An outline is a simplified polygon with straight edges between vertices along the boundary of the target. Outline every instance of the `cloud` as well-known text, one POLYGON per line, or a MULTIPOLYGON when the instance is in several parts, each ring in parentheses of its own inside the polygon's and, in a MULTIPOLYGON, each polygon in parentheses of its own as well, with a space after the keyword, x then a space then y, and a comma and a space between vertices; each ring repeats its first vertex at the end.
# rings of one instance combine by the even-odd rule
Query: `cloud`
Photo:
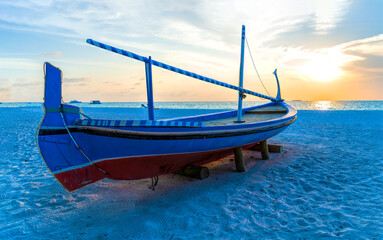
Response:
POLYGON ((314 0, 315 12, 315 30, 317 34, 324 34, 335 27, 336 25, 342 18, 348 8, 350 4, 350 1, 342 0, 314 0))
POLYGON ((74 77, 72 78, 65 78, 64 77, 63 82, 70 83, 83 83, 89 81, 90 79, 86 77, 74 77))
POLYGON ((339 45, 339 47, 350 53, 363 54, 367 54, 379 56, 383 56, 383 34, 379 34, 379 35, 368 38, 355 40, 353 41, 347 42, 339 45))
POLYGON ((12 84, 13 87, 28 87, 40 85, 43 83, 41 82, 29 82, 24 79, 17 79, 15 83, 12 84))
POLYGON ((190 1, 186 4, 175 0, 155 1, 125 1, 121 0, 113 1, 48 1, 44 4, 34 0, 20 1, 4 1, 0 3, 0 21, 5 28, 49 34, 77 39, 89 36, 99 40, 117 44, 121 46, 131 46, 158 51, 158 46, 169 43, 178 43, 173 48, 181 48, 186 45, 197 48, 201 48, 218 51, 230 51, 237 46, 241 23, 247 23, 251 33, 250 38, 262 42, 269 41, 284 32, 290 31, 309 18, 315 15, 317 32, 324 32, 334 27, 340 20, 347 8, 347 2, 342 0, 316 0, 308 1, 292 0, 288 2, 283 0, 275 1, 228 1, 214 0, 190 1))
POLYGON ((381 79, 383 76, 383 70, 382 66, 383 60, 383 34, 382 34, 368 38, 360 39, 344 43, 337 46, 336 47, 346 54, 351 55, 357 58, 357 61, 346 65, 344 69, 349 71, 355 72, 357 71, 365 73, 364 79, 369 79, 367 75, 370 75, 372 79, 375 73, 379 74, 381 79))
POLYGON ((9 88, 4 88, 0 87, 0 100, 2 101, 6 101, 10 99, 10 88, 8 87, 9 88))
MULTIPOLYGON (((278 59, 279 65, 283 72, 291 74, 293 76, 310 81, 329 81, 337 79, 347 81, 350 74, 357 74, 357 72, 378 72, 383 73, 381 65, 383 57, 383 34, 368 38, 360 39, 339 44, 329 47, 313 49, 308 49, 301 47, 281 47, 265 49, 266 52, 278 59)), ((370 79, 366 73, 364 76, 365 82, 370 79)))
MULTIPOLYGON (((382 82, 383 74, 383 70, 382 66, 383 60, 383 34, 382 34, 368 38, 355 40, 341 44, 338 47, 342 49, 343 52, 359 57, 358 61, 352 62, 344 66, 345 70, 353 73, 353 77, 356 81, 360 81, 369 82, 370 85, 376 82, 380 89, 379 93, 382 94, 383 90, 382 91, 383 80, 382 82)), ((377 90, 371 87, 371 92, 376 91, 377 90)))
MULTIPOLYGON (((359 64, 358 69, 377 71, 376 62, 381 59, 373 57, 382 55, 381 35, 370 39, 362 39, 346 42, 359 36, 344 36, 334 35, 344 31, 339 28, 351 3, 343 0, 317 0, 303 1, 299 0, 253 1, 206 0, 182 2, 174 0, 154 1, 147 0, 141 1, 88 1, 50 0, 44 1, 30 0, 20 1, 2 0, 0 4, 0 28, 46 34, 62 37, 64 44, 85 44, 83 39, 90 38, 132 51, 145 56, 151 55, 154 59, 219 80, 237 84, 241 25, 246 24, 247 38, 253 51, 253 56, 261 75, 263 71, 268 72, 267 78, 275 82, 271 73, 276 66, 293 79, 313 80, 313 76, 332 72, 333 77, 339 78, 339 73, 343 71, 353 72, 348 66, 359 64), (286 40, 289 33, 290 41, 286 40)), ((104 70, 113 67, 126 70, 127 68, 112 62, 110 66, 96 58, 88 57, 85 61, 81 54, 72 54, 70 48, 62 47, 65 56, 71 56, 70 60, 63 57, 56 58, 59 63, 92 67, 104 70)), ((41 69, 41 63, 27 58, 0 58, 0 69, 41 69)), ((177 91, 178 82, 177 74, 153 69, 156 89, 160 88, 177 91)), ((127 73, 136 76, 123 86, 134 88, 145 83, 145 79, 137 77, 143 75, 143 71, 133 68, 127 73)), ((117 76, 114 72, 110 77, 101 79, 101 75, 96 74, 92 75, 92 83, 98 83, 106 80, 117 83, 117 76)), ((64 82, 73 83, 77 86, 86 84, 89 79, 84 77, 64 78, 64 82)), ((245 52, 245 74, 255 77, 255 73, 250 74, 251 68, 248 52, 245 52)), ((108 92, 107 88, 92 84, 88 89, 102 91, 114 98, 115 91, 108 92)), ((44 52, 40 50, 34 55, 60 56, 61 52, 44 52)), ((197 89, 196 84, 187 90, 197 89)), ((113 91, 122 89, 114 86, 113 91)), ((77 72, 78 76, 84 75, 77 72)))
POLYGON ((40 55, 47 56, 59 56, 63 53, 59 51, 55 52, 45 52, 40 55))
POLYGON ((0 58, 0 69, 26 69, 30 70, 41 69, 41 63, 35 60, 23 58, 0 58))
POLYGON ((144 82, 145 79, 146 78, 143 77, 139 78, 139 81, 134 83, 133 85, 136 86, 142 85, 144 82))

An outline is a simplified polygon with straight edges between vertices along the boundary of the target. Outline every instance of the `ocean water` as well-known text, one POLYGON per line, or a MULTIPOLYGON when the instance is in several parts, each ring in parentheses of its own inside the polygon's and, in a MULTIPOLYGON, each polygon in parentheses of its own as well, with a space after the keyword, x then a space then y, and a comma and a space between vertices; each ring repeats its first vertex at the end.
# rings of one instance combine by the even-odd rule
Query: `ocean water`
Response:
MULTIPOLYGON (((258 152, 245 151, 245 156, 248 169, 247 173, 237 173, 231 156, 209 165, 211 176, 204 180, 195 180, 172 174, 160 176, 158 185, 155 191, 148 190, 150 180, 128 181, 103 180, 73 193, 67 193, 47 170, 39 154, 34 141, 35 131, 43 115, 41 103, 0 103, 0 239, 224 239, 324 239, 340 237, 346 239, 383 239, 383 102, 307 102, 295 101, 289 103, 298 108, 298 119, 286 130, 269 141, 284 145, 285 152, 281 154, 271 154, 271 160, 262 161, 258 152)), ((235 102, 194 103, 157 103, 155 114, 158 118, 165 118, 214 112, 223 109, 235 108, 235 102)), ((85 114, 97 118, 139 119, 146 116, 146 109, 139 108, 142 103, 104 103, 100 105, 81 104, 85 114)))
MULTIPOLYGON (((289 104, 299 110, 383 110, 383 101, 285 101, 289 104)), ((209 109, 237 109, 237 102, 233 101, 222 101, 218 102, 155 102, 155 108, 166 109, 202 109, 200 110, 209 109)), ((83 108, 139 108, 147 103, 143 102, 105 102, 101 104, 92 104, 83 102, 85 103, 70 103, 83 108)), ((0 104, 0 107, 40 107, 43 103, 35 102, 9 102, 0 104)), ((243 107, 248 107, 267 103, 267 101, 243 101, 243 107)))

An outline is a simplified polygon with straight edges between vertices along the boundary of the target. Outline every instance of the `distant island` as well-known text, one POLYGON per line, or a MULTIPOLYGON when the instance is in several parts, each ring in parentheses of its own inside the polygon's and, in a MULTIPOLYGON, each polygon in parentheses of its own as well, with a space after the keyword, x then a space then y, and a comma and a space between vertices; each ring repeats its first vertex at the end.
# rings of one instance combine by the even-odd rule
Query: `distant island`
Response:
POLYGON ((73 100, 71 101, 69 102, 71 103, 81 103, 81 101, 73 100))

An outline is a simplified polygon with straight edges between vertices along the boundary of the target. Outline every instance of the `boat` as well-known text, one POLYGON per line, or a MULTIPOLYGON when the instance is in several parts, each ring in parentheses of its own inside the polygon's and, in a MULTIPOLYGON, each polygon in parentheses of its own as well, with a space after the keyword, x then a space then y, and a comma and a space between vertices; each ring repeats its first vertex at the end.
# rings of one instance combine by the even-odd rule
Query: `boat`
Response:
POLYGON ((245 26, 242 26, 241 50, 239 82, 238 86, 226 83, 175 67, 155 60, 150 57, 146 57, 90 39, 86 42, 92 45, 145 63, 148 119, 136 120, 95 119, 87 116, 83 113, 80 107, 64 103, 62 99, 62 73, 60 69, 49 63, 44 63, 45 88, 43 105, 45 114, 37 130, 37 144, 42 157, 49 170, 61 185, 69 192, 74 191, 105 178, 117 180, 134 180, 148 178, 155 178, 161 175, 176 172, 191 164, 196 165, 202 165, 219 159, 232 154, 235 150, 249 148, 276 135, 281 132, 294 122, 297 116, 297 110, 286 103, 281 97, 279 82, 276 70, 274 72, 278 89, 276 97, 264 95, 254 91, 243 88, 244 45, 245 39, 245 26), (228 88, 238 92, 238 108, 234 110, 228 110, 216 113, 166 119, 156 119, 154 113, 152 81, 152 66, 154 66, 222 87, 228 88), (243 108, 241 103, 247 94, 270 100, 262 105, 243 108))
MULTIPOLYGON (((141 104, 140 108, 148 108, 148 106, 144 104, 141 104)), ((160 108, 156 107, 154 107, 153 106, 154 110, 158 110, 160 108)))
POLYGON ((101 101, 99 100, 93 100, 89 103, 92 104, 101 104, 101 101))

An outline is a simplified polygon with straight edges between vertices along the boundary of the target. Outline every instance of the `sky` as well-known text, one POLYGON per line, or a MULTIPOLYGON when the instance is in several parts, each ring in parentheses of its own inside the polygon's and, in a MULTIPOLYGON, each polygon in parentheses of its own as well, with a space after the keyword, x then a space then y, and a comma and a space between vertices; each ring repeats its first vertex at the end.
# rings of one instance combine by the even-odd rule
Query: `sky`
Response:
MULTIPOLYGON (((63 70, 63 100, 67 102, 73 100, 88 101, 96 99, 106 102, 121 102, 146 101, 145 63, 91 46, 85 42, 89 38, 145 56, 150 56, 155 60, 234 85, 238 85, 239 73, 242 25, 246 25, 246 35, 249 47, 245 47, 244 88, 275 97, 277 88, 273 70, 278 69, 282 98, 289 100, 325 101, 350 100, 383 100, 383 0, 283 0, 265 1, 255 0, 243 1, 221 0, 180 1, 174 0, 157 1, 153 0, 134 1, 128 0, 107 1, 26 0, 0 0, 0 102, 43 102, 44 78, 43 63, 48 62, 63 70), (249 48, 257 70, 266 90, 258 77, 249 53, 249 48)), ((154 101, 237 101, 238 92, 161 69, 153 66, 154 101)), ((261 100, 256 97, 248 96, 246 100, 261 100)))

